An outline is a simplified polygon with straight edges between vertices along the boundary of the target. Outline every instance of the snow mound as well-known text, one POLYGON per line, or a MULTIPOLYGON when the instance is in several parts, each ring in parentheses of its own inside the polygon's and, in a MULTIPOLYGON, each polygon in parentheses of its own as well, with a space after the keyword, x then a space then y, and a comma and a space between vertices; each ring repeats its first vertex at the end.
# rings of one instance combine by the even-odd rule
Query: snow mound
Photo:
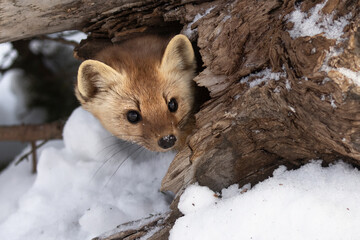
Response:
POLYGON ((234 185, 222 191, 223 199, 216 198, 213 192, 206 187, 196 186, 190 186, 181 197, 179 204, 180 210, 186 215, 177 220, 170 234, 170 240, 185 239, 229 239, 285 240, 322 239, 326 240, 353 239, 360 239, 360 233, 357 228, 360 218, 360 209, 359 205, 360 197, 360 172, 344 163, 340 162, 327 168, 322 168, 320 160, 308 164, 295 171, 286 171, 285 167, 281 167, 274 172, 274 176, 256 185, 252 190, 247 190, 248 186, 242 189, 234 185), (206 207, 198 208, 196 205, 206 203, 206 207))
POLYGON ((39 153, 38 172, 36 176, 29 174, 17 174, 30 166, 25 162, 18 167, 11 166, 0 174, 0 193, 4 193, 3 189, 20 189, 21 193, 15 194, 11 197, 1 194, 0 199, 1 205, 8 206, 10 210, 0 214, 0 239, 32 239, 36 240, 61 239, 83 240, 92 238, 114 228, 119 224, 146 217, 152 214, 168 212, 169 202, 167 197, 159 191, 161 181, 175 153, 153 153, 132 144, 117 140, 108 133, 92 115, 79 107, 73 112, 64 129, 64 141, 47 143, 39 153))
POLYGON ((309 13, 301 12, 300 7, 296 7, 294 11, 288 16, 288 21, 294 23, 293 28, 289 32, 291 37, 294 38, 309 36, 314 36, 320 34, 324 34, 324 36, 330 39, 340 39, 343 33, 344 27, 349 24, 348 19, 352 16, 350 15, 337 19, 334 19, 334 13, 327 15, 322 14, 321 11, 328 1, 326 0, 322 3, 318 4, 314 7, 307 12, 309 13))

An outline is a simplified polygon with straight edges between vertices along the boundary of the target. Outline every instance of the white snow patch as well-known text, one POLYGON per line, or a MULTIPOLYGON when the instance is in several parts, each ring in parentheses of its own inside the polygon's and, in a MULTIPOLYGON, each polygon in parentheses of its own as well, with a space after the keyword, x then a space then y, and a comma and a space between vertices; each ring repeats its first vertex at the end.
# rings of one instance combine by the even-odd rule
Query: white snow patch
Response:
POLYGON ((337 68, 338 72, 339 72, 345 76, 346 77, 350 79, 356 84, 360 86, 360 71, 356 72, 346 68, 337 68))
POLYGON ((192 25, 199 20, 211 12, 215 7, 216 6, 211 6, 213 7, 207 8, 205 12, 201 14, 201 13, 196 14, 193 20, 193 21, 188 24, 186 29, 183 32, 183 34, 187 36, 188 38, 192 38, 192 35, 195 34, 196 30, 195 29, 191 29, 192 25))
POLYGON ((205 210, 212 205, 213 205, 217 202, 218 198, 216 196, 215 198, 215 193, 208 188, 209 187, 199 186, 195 184, 188 187, 182 196, 182 200, 178 205, 179 210, 183 213, 186 214, 202 210, 203 209, 205 210))
POLYGON ((275 93, 280 93, 281 92, 281 88, 278 86, 272 91, 275 93))
POLYGON ((227 189, 232 193, 221 199, 214 198, 214 193, 205 187, 191 186, 186 190, 179 203, 180 209, 185 215, 177 220, 170 234, 170 240, 187 239, 205 239, 210 240, 225 239, 229 240, 242 239, 259 239, 294 240, 315 239, 324 240, 353 239, 360 239, 360 233, 358 229, 360 218, 360 209, 359 205, 360 197, 360 174, 358 170, 342 162, 338 163, 327 168, 321 168, 321 161, 315 161, 304 166, 297 170, 287 171, 285 167, 281 167, 275 171, 273 177, 258 184, 250 190, 241 193, 237 185, 227 189), (191 203, 204 206, 196 209, 191 203))
POLYGON ((25 162, 20 164, 20 168, 11 166, 0 174, 0 202, 5 211, 1 211, 0 218, 0 239, 28 239, 32 240, 65 239, 79 240, 90 239, 114 228, 119 224, 149 216, 150 214, 163 213, 169 210, 169 197, 159 192, 161 181, 175 153, 154 153, 122 141, 114 139, 91 114, 79 107, 72 114, 65 126, 64 133, 64 140, 56 147, 51 144, 45 145, 40 155, 37 168, 38 172, 36 176, 31 175, 25 171, 30 166, 25 162), (16 193, 10 195, 4 193, 11 189, 16 193))
POLYGON ((223 18, 222 22, 226 22, 227 20, 231 18, 231 15, 227 15, 223 18))
POLYGON ((269 80, 273 80, 277 81, 282 77, 286 77, 286 73, 284 72, 273 72, 268 68, 265 69, 255 74, 251 74, 245 77, 240 80, 240 83, 248 83, 249 87, 252 88, 259 85, 263 83, 267 83, 269 80), (257 78, 254 80, 250 81, 250 84, 249 81, 253 78, 257 78))
POLYGON ((286 81, 286 85, 285 86, 288 91, 292 90, 291 89, 291 84, 289 80, 287 78, 286 81))
POLYGON ((70 30, 72 31, 66 31, 50 34, 49 35, 50 38, 63 38, 68 41, 73 41, 79 43, 80 43, 80 41, 87 38, 87 34, 83 32, 79 31, 75 30, 77 31, 70 30))
POLYGON ((331 94, 330 96, 330 103, 331 105, 334 109, 337 108, 337 104, 336 106, 335 101, 332 96, 331 94))
POLYGON ((18 55, 17 51, 16 50, 12 48, 12 44, 10 43, 1 43, 0 46, 0 69, 4 69, 9 67, 13 62, 18 55))
POLYGON ((324 71, 328 73, 328 72, 332 71, 336 71, 342 74, 351 81, 357 85, 359 85, 360 87, 360 71, 358 71, 356 72, 346 68, 343 67, 337 68, 330 67, 328 63, 331 58, 334 57, 338 56, 343 53, 343 49, 336 49, 333 47, 331 47, 329 52, 327 52, 324 62, 320 70, 320 71, 324 71))
POLYGON ((308 13, 304 12, 301 12, 300 7, 296 7, 292 13, 288 15, 288 21, 294 23, 293 28, 289 32, 291 37, 294 38, 309 36, 314 36, 320 34, 324 34, 326 38, 332 39, 336 39, 339 41, 343 33, 344 27, 349 24, 348 20, 351 16, 351 13, 345 16, 335 20, 334 17, 334 13, 329 15, 325 15, 321 13, 322 8, 324 7, 328 0, 327 0, 322 3, 317 5, 311 9, 310 9, 308 13))

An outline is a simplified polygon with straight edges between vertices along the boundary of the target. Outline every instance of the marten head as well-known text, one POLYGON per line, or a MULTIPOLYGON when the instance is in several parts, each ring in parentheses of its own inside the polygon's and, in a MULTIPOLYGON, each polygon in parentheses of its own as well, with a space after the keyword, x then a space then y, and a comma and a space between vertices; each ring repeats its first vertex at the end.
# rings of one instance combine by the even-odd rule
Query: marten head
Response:
POLYGON ((119 138, 139 144, 153 151, 164 151, 181 148, 189 132, 189 121, 192 114, 194 102, 194 84, 193 80, 196 67, 194 52, 190 42, 185 35, 176 35, 169 42, 159 38, 150 36, 128 41, 120 45, 108 48, 99 53, 94 60, 86 60, 79 67, 76 90, 76 95, 83 107, 97 117, 108 131, 119 138))

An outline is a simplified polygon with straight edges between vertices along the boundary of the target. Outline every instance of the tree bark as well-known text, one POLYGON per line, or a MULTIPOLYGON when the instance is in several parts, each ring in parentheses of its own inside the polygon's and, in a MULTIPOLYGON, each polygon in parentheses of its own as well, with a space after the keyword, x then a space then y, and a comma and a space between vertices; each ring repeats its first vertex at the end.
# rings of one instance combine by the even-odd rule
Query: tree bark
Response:
POLYGON ((126 8, 143 4, 144 1, 138 0, 99 0, 95 1, 91 0, 54 0, 50 1, 30 0, 2 0, 0 3, 0 42, 14 41, 17 40, 45 34, 68 30, 80 30, 89 23, 90 19, 102 18, 102 14, 112 10, 115 8, 126 8))
POLYGON ((64 125, 64 121, 57 121, 52 123, 40 124, 29 124, 25 125, 7 126, 0 126, 0 141, 11 141, 30 142, 34 142, 39 140, 62 139, 62 133, 64 125))
MULTIPOLYGON (((265 1, 251 0, 229 0, 221 1, 141 1, 114 6, 108 11, 99 10, 82 19, 77 28, 84 26, 83 31, 90 32, 88 39, 80 44, 75 51, 75 56, 82 59, 90 58, 100 49, 108 45, 145 33, 185 33, 198 46, 204 68, 195 79, 198 85, 206 87, 210 93, 211 99, 205 103, 196 115, 196 130, 189 138, 188 145, 178 153, 163 180, 162 189, 172 191, 178 195, 172 205, 171 217, 164 218, 166 226, 156 223, 160 229, 149 239, 166 239, 173 223, 181 214, 176 207, 179 197, 186 186, 195 182, 207 186, 216 191, 235 183, 242 185, 249 183, 254 184, 270 176, 280 164, 294 169, 313 159, 323 159, 325 165, 341 159, 357 166, 360 166, 360 32, 360 3, 356 1, 328 0, 320 10, 323 16, 331 16, 334 22, 346 17, 348 23, 344 28, 342 36, 333 39, 322 33, 312 36, 291 37, 289 31, 294 28, 294 24, 288 21, 290 14, 297 9, 306 13, 324 1, 269 0, 265 1)), ((129 234, 124 238, 115 239, 131 239, 129 234)), ((85 7, 79 4, 77 10, 85 7)))
MULTIPOLYGON (((295 1, 239 1, 224 5, 219 4, 206 16, 197 22, 198 36, 198 44, 206 69, 196 77, 195 81, 200 85, 209 88, 212 98, 197 115, 197 131, 190 137, 189 148, 182 151, 176 157, 163 181, 163 189, 178 192, 191 182, 198 182, 216 191, 235 183, 241 184, 255 183, 271 175, 272 171, 280 165, 296 168, 312 159, 323 159, 325 164, 341 159, 357 165, 360 163, 360 89, 357 83, 344 74, 340 69, 348 69, 354 74, 360 70, 359 23, 360 2, 329 0, 321 11, 325 14, 334 14, 334 18, 350 16, 349 23, 344 29, 343 40, 326 38, 323 33, 312 37, 291 38, 288 31, 293 27, 286 21, 288 14, 294 11, 295 1), (254 82, 262 79, 261 71, 265 69, 281 73, 279 79, 271 79, 265 84, 261 84, 251 87, 254 82), (330 55, 333 48, 342 53, 330 55), (258 72, 257 76, 248 74, 258 72), (248 82, 243 80, 248 76, 248 82)), ((306 1, 301 6, 303 11, 307 11, 322 1, 311 2, 306 1)))

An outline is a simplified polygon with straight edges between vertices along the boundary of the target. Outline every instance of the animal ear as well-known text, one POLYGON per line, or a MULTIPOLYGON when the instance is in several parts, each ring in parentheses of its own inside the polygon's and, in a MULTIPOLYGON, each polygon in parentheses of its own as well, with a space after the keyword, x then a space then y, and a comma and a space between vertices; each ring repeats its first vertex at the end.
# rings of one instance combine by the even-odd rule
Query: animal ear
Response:
POLYGON ((195 70, 196 66, 196 62, 194 52, 191 44, 189 40, 185 35, 180 34, 173 37, 168 44, 163 55, 160 68, 164 71, 171 71, 175 70, 180 71, 191 70, 195 70))
POLYGON ((80 101, 86 101, 91 98, 94 97, 97 92, 101 89, 103 89, 115 82, 117 79, 121 78, 121 74, 111 67, 99 61, 93 60, 85 60, 80 66, 78 72, 77 81, 76 94, 80 101))

